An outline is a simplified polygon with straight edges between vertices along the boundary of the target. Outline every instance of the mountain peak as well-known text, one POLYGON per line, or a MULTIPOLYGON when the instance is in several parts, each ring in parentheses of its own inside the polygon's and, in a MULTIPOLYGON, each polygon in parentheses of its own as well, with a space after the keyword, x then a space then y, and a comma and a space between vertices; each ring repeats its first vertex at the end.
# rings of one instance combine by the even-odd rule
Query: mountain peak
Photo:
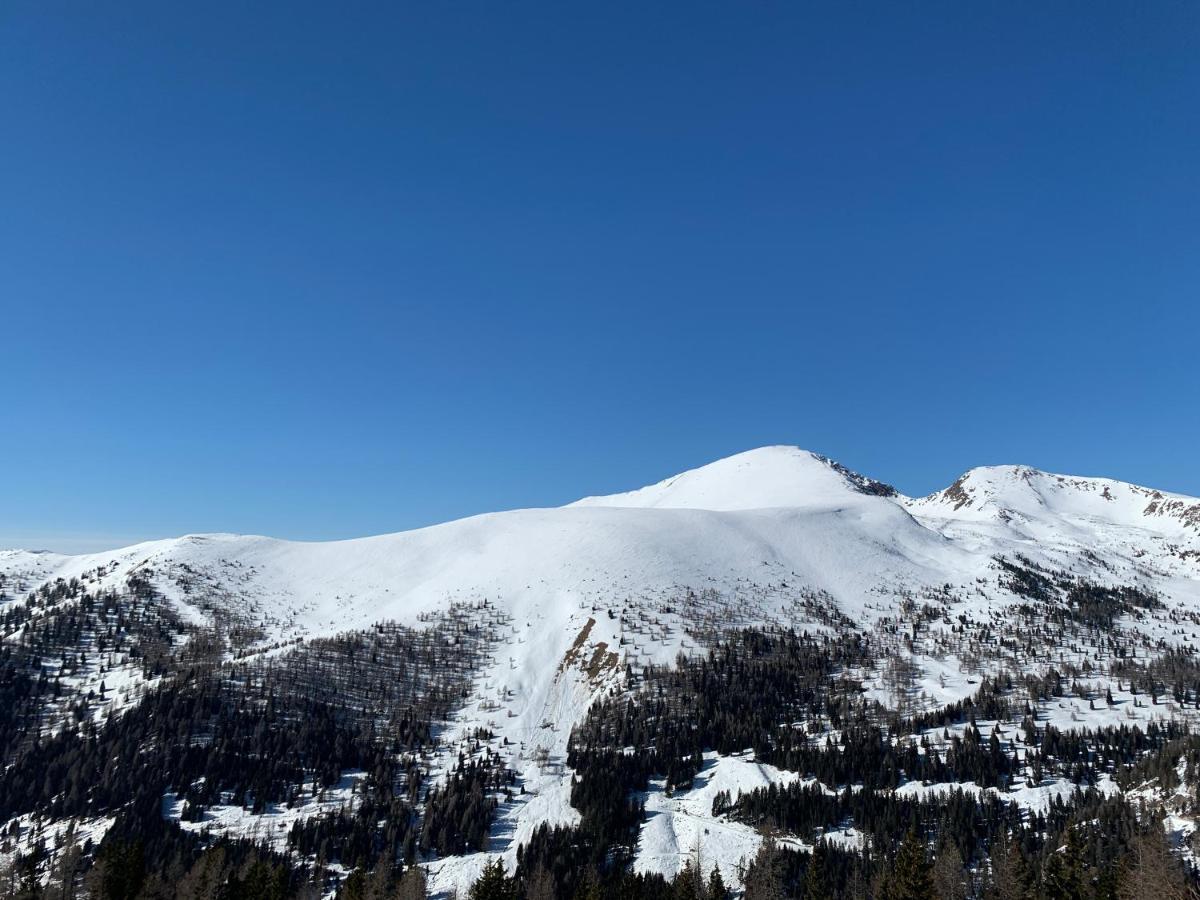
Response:
POLYGON ((1031 521, 1043 519, 1116 524, 1146 528, 1163 533, 1200 533, 1200 502, 1195 498, 1169 493, 1108 478, 1059 475, 1023 465, 999 465, 971 468, 945 489, 907 503, 914 512, 952 518, 1015 520, 1031 521))
POLYGON ((749 450, 676 475, 637 490, 604 496, 586 497, 570 505, 591 507, 690 508, 725 511, 780 507, 800 507, 844 504, 864 495, 887 497, 896 496, 895 488, 861 475, 826 457, 794 446, 776 445, 749 450))

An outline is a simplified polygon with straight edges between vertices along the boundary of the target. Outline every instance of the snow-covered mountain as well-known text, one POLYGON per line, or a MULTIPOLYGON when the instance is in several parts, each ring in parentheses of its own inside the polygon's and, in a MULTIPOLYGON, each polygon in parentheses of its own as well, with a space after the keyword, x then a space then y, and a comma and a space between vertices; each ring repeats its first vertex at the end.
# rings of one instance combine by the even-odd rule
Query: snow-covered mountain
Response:
MULTIPOLYGON (((876 641, 880 665, 860 673, 866 695, 890 707, 934 709, 970 696, 987 672, 1039 670, 1114 653, 1108 643, 1067 633, 1023 657, 990 635, 998 628, 1028 629, 1030 594, 1019 582, 1045 574, 1048 603, 1065 603, 1070 583, 1140 591, 1156 599, 1153 613, 1116 605, 1124 640, 1155 653, 1200 646, 1200 500, 1098 478, 1067 477, 1011 466, 973 469, 935 495, 913 499, 821 456, 794 447, 766 447, 730 457, 628 493, 586 498, 563 507, 488 514, 408 532, 346 541, 313 543, 224 534, 192 535, 82 556, 0 551, 5 609, 56 583, 76 582, 92 594, 137 592, 162 608, 178 654, 201 634, 214 635, 227 666, 280 657, 302 643, 394 622, 418 630, 455 609, 480 611, 495 631, 466 698, 445 723, 430 773, 443 775, 480 727, 488 730, 487 744, 520 779, 522 794, 501 804, 486 853, 429 860, 437 887, 465 886, 496 853, 514 866, 517 848, 543 823, 576 824, 566 759, 570 733, 597 699, 630 689, 630 673, 703 651, 704 635, 742 627, 781 626, 828 634, 856 631, 876 641), (900 684, 884 661, 902 657, 910 668, 900 684)), ((739 757, 714 757, 703 802, 652 795, 648 803, 661 813, 645 831, 638 866, 671 874, 713 822, 708 793, 797 777, 739 757)), ((67 699, 101 691, 85 716, 100 721, 135 705, 169 675, 147 675, 140 656, 112 654, 72 672, 67 699)), ((707 850, 736 883, 736 864, 759 840, 752 828, 726 822, 724 843, 707 850)), ((233 805, 208 812, 205 827, 218 832, 253 834, 264 816, 233 805)), ((1056 722, 1078 713, 1102 723, 1115 714, 1073 707, 1055 710, 1056 722)), ((62 696, 48 701, 47 721, 69 729, 62 696)), ((38 625, 38 607, 4 638, 15 642, 38 625)), ((322 811, 316 803, 277 813, 283 822, 322 811)), ((1036 806, 1053 792, 1035 791, 1024 799, 1036 806)), ((1142 720, 1166 713, 1133 705, 1142 720)))
POLYGON ((859 496, 898 496, 894 488, 858 474, 825 457, 795 447, 772 446, 746 452, 682 473, 641 489, 619 494, 584 498, 570 506, 640 508, 677 508, 731 511, 781 507, 806 508, 843 505, 859 496))
POLYGON ((338 542, 298 542, 228 534, 189 535, 81 557, 0 550, 0 570, 28 590, 45 581, 94 573, 98 586, 120 586, 132 575, 144 572, 188 620, 203 621, 207 607, 220 606, 241 617, 261 619, 270 640, 329 634, 384 619, 413 623, 451 601, 487 597, 504 605, 514 616, 559 618, 582 601, 667 592, 683 586, 729 592, 745 585, 787 582, 793 588, 827 592, 840 609, 857 620, 869 605, 884 613, 889 607, 870 598, 896 596, 933 585, 972 583, 993 568, 996 555, 1019 553, 1054 566, 1090 570, 1079 549, 1103 550, 1107 559, 1095 576, 1169 583, 1181 602, 1197 600, 1195 582, 1200 570, 1200 500, 1108 480, 1054 475, 1023 467, 973 468, 945 490, 916 500, 815 454, 792 447, 766 447, 736 455, 628 493, 586 498, 564 507, 487 514, 408 532, 338 542))
POLYGON ((915 513, 963 520, 1041 523, 1049 527, 1062 522, 1147 530, 1169 537, 1191 540, 1200 532, 1200 502, 1194 498, 1164 492, 1103 478, 1085 478, 1056 475, 1021 466, 995 466, 969 470, 950 487, 929 496, 908 503, 915 513))

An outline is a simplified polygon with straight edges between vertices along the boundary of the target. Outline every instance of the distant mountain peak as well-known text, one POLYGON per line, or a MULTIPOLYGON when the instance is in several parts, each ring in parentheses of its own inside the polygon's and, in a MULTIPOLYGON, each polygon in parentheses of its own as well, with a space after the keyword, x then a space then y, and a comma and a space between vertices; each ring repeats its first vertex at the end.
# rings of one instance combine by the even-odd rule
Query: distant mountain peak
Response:
POLYGON ((628 492, 584 498, 570 505, 589 507, 660 508, 689 508, 724 511, 764 508, 822 506, 850 502, 860 496, 894 497, 898 494, 893 487, 860 474, 827 457, 794 446, 774 445, 746 451, 670 477, 654 484, 628 492))
POLYGON ((1000 465, 971 468, 945 489, 906 503, 914 513, 954 518, 995 519, 1006 522, 1016 519, 1106 522, 1119 525, 1139 527, 1167 533, 1182 532, 1200 533, 1200 500, 1107 478, 1060 475, 1024 465, 1000 465))

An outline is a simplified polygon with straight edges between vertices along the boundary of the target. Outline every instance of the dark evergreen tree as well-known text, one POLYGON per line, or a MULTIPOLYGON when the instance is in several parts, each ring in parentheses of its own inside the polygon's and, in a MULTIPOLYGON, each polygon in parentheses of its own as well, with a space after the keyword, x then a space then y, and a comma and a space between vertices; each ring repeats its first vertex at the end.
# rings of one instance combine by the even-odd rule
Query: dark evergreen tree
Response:
POLYGON ((145 865, 142 845, 138 843, 111 842, 105 846, 96 863, 99 896, 105 900, 136 900, 145 880, 145 865))
POLYGON ((932 867, 929 860, 925 843, 915 829, 909 829, 899 848, 889 882, 888 900, 936 900, 932 876, 932 867))
POLYGON ((729 896, 729 892, 725 884, 719 868, 714 865, 708 883, 706 891, 707 896, 707 900, 728 900, 729 896))
POLYGON ((826 853, 824 843, 818 842, 810 855, 804 881, 803 900, 833 900, 833 892, 826 866, 826 853))
POLYGON ((1042 889, 1045 900, 1085 900, 1087 887, 1087 882, 1085 877, 1081 836, 1079 827, 1068 825, 1067 830, 1067 842, 1065 846, 1050 853, 1043 867, 1042 882, 1042 889))
POLYGON ((502 861, 496 859, 486 865, 480 876, 471 887, 469 894, 469 900, 517 900, 517 888, 515 880, 506 875, 502 861))
POLYGON ((784 900, 787 896, 783 875, 783 858, 774 840, 768 836, 764 841, 758 852, 747 868, 744 879, 744 900, 784 900))
POLYGON ((426 874, 420 866, 412 865, 407 868, 401 877, 397 887, 395 900, 425 900, 428 896, 426 874))

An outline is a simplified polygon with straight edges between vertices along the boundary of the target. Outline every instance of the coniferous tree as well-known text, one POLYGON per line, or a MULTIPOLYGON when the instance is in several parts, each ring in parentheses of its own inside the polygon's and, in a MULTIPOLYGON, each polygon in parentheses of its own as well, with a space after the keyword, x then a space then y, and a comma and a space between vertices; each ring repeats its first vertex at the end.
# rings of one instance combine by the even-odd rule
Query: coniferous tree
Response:
POLYGON ((672 883, 672 900, 703 900, 702 896, 697 890, 697 875, 690 858, 689 858, 672 883))
POLYGON ((744 879, 744 900, 784 900, 786 893, 781 870, 781 860, 779 850, 773 838, 767 837, 754 858, 747 868, 744 879))
POLYGON ((146 877, 144 857, 141 845, 116 841, 106 845, 98 858, 91 874, 92 894, 101 900, 136 900, 146 877))
POLYGON ((391 900, 392 872, 393 868, 390 860, 386 855, 382 855, 367 877, 364 892, 364 900, 391 900))
POLYGON ((603 894, 598 873, 594 866, 588 866, 583 875, 575 894, 574 900, 603 900, 603 894))
POLYGON ((888 900, 935 900, 932 870, 924 842, 914 828, 910 828, 899 848, 891 877, 888 883, 888 900))
POLYGON ((729 896, 729 892, 725 884, 718 866, 714 865, 709 879, 706 891, 707 895, 707 900, 728 900, 729 896))
POLYGON ((337 900, 367 900, 367 875, 361 868, 355 868, 343 881, 337 893, 337 900))
POLYGON ((396 892, 396 900, 426 900, 428 894, 426 874, 420 866, 412 865, 406 869, 400 879, 396 892))
POLYGON ((948 841, 942 841, 934 860, 932 871, 934 891, 939 900, 967 900, 967 875, 960 852, 954 844, 948 841))
POLYGON ((503 864, 498 858, 486 865, 480 876, 471 887, 469 894, 469 900, 517 900, 517 890, 515 880, 507 876, 503 864))
POLYGON ((818 842, 810 855, 804 882, 804 900, 832 900, 833 895, 826 864, 826 852, 823 842, 818 842))
POLYGON ((986 900, 1023 900, 1034 893, 1034 880, 1029 866, 1022 853, 1019 843, 1014 839, 1005 841, 997 841, 989 857, 989 868, 984 893, 986 900))
POLYGON ((1079 826, 1067 825, 1067 844, 1050 854, 1043 867, 1042 882, 1043 894, 1047 900, 1085 900, 1086 881, 1083 869, 1083 853, 1079 826))
POLYGON ((218 900, 225 874, 226 849, 219 846, 205 851, 192 865, 177 885, 178 900, 218 900))

